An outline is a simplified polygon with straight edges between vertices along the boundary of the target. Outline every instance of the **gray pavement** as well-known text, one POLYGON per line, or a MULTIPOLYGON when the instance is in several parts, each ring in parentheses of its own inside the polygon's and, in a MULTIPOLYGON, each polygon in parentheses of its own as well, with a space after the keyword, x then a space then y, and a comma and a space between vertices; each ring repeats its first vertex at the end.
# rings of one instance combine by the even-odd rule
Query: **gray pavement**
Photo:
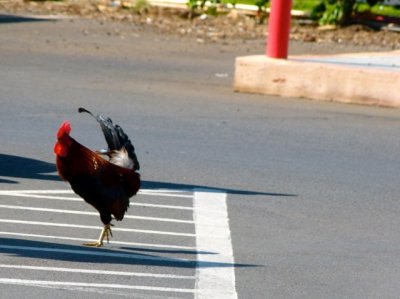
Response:
POLYGON ((320 102, 232 92, 235 56, 262 53, 262 43, 202 44, 125 25, 90 21, 56 21, 0 24, 0 122, 2 129, 0 133, 0 216, 1 222, 0 249, 0 288, 3 298, 65 298, 76 297, 194 298, 203 278, 217 277, 208 291, 216 297, 222 293, 228 298, 266 298, 398 298, 400 273, 399 194, 400 110, 320 102), (30 192, 25 198, 14 195, 19 190, 70 190, 56 175, 52 150, 58 125, 65 119, 71 120, 73 137, 94 149, 104 147, 103 137, 93 120, 75 112, 79 105, 108 115, 120 123, 134 141, 142 167, 143 193, 138 195, 127 215, 193 221, 186 225, 176 222, 166 223, 128 218, 116 224, 114 237, 104 249, 88 249, 81 246, 82 239, 97 238, 100 224, 97 216, 73 214, 69 211, 94 212, 91 207, 80 201, 60 199, 74 194, 53 194, 53 198, 30 192), (199 231, 210 229, 194 215, 208 216, 221 229, 229 218, 232 257, 217 231, 209 234, 208 247, 199 241, 199 231), (210 199, 226 197, 227 213, 216 213, 214 205, 197 209, 199 203, 208 203, 210 199), (187 236, 143 233, 139 230, 182 233, 187 236), (231 281, 232 268, 234 272, 234 292, 223 292, 231 281), (175 208, 158 208, 153 205, 168 205, 175 208), (82 227, 55 226, 55 224, 68 224, 82 227), (170 275, 156 278, 153 274, 170 275), (183 206, 194 210, 178 209, 183 206), (182 248, 163 247, 174 245, 182 248))

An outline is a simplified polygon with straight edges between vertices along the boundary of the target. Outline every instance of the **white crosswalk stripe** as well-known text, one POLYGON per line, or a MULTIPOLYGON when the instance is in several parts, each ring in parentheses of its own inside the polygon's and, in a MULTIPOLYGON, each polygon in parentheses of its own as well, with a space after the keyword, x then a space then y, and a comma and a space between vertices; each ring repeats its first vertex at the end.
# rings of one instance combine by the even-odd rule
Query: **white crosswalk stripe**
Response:
POLYGON ((234 263, 226 205, 226 194, 217 191, 197 190, 154 190, 144 189, 139 192, 140 202, 132 202, 129 212, 122 222, 118 222, 112 231, 119 234, 105 248, 97 249, 84 247, 74 242, 91 242, 95 241, 84 236, 87 230, 101 230, 100 225, 96 226, 87 224, 91 218, 87 218, 84 223, 73 223, 65 222, 68 216, 98 216, 98 212, 85 205, 80 204, 84 201, 69 190, 0 190, 0 198, 4 199, 0 205, 0 222, 2 226, 0 237, 8 241, 0 243, 0 256, 9 254, 26 256, 32 259, 50 259, 47 265, 28 265, 15 259, 8 263, 0 263, 0 285, 8 285, 60 289, 115 294, 132 290, 140 291, 159 296, 166 293, 173 294, 175 298, 204 298, 236 299, 234 263), (117 261, 129 260, 123 270, 110 266, 93 269, 75 263, 85 257, 108 259, 117 261), (99 283, 69 280, 65 277, 55 280, 51 273, 56 273, 74 275, 94 275, 110 277, 110 281, 99 283), (118 283, 111 277, 128 277, 132 282, 118 283), (142 267, 147 263, 161 265, 148 272, 142 267), (161 282, 145 285, 146 279, 170 281, 167 285, 161 282), (173 273, 165 272, 165 266, 178 267, 173 273), (73 237, 64 230, 72 229, 79 234, 73 237), (134 207, 141 207, 146 215, 138 213, 134 207), (46 214, 52 221, 36 218, 46 214), (129 227, 131 222, 136 220, 134 228, 129 227), (153 239, 146 239, 146 235, 153 235, 153 239), (159 227, 163 229, 148 229, 153 226, 159 227), (144 201, 146 197, 152 198, 150 202, 144 201), (166 237, 179 239, 166 241, 166 237), (20 198, 15 203, 11 198, 20 198), (32 273, 41 274, 37 278, 32 273), (180 231, 174 231, 179 225, 180 231), (156 273, 154 269, 163 270, 156 273), (19 274, 13 277, 10 273, 19 274), (65 262, 62 257, 68 257, 65 262), (70 264, 73 260, 75 267, 70 264), (59 256, 61 260, 57 262, 59 256))

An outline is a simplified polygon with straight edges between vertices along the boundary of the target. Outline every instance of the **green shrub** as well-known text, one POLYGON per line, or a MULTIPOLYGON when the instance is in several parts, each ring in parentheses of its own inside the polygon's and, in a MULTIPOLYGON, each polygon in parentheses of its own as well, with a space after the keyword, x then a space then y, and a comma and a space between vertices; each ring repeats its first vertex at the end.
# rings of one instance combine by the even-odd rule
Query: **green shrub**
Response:
MULTIPOLYGON (((329 24, 338 25, 346 25, 350 24, 353 16, 357 9, 357 5, 356 0, 321 0, 313 9, 311 13, 311 17, 316 20, 318 20, 320 25, 325 25, 329 24)), ((371 7, 383 2, 383 0, 367 0, 367 6, 371 7)))

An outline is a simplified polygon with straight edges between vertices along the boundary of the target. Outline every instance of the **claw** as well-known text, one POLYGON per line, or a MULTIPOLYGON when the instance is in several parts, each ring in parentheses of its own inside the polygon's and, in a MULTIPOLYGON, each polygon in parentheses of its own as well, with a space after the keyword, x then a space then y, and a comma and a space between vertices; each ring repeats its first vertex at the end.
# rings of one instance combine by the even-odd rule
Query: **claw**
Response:
POLYGON ((82 245, 86 246, 95 247, 99 247, 103 246, 103 241, 105 237, 107 241, 108 244, 110 235, 111 237, 113 236, 112 233, 111 228, 112 224, 105 224, 103 228, 100 235, 99 239, 97 242, 85 243, 82 245))
POLYGON ((102 241, 101 244, 98 240, 97 242, 87 243, 83 243, 84 246, 95 247, 99 247, 103 246, 103 245, 102 241))

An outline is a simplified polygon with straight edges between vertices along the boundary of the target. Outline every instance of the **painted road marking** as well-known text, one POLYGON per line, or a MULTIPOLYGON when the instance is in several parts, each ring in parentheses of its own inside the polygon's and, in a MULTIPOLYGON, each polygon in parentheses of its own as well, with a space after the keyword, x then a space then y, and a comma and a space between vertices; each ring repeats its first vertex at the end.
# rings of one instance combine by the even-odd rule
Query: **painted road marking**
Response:
POLYGON ((68 201, 77 201, 81 202, 84 200, 83 199, 75 197, 71 197, 55 196, 46 195, 29 193, 11 192, 1 192, 0 195, 10 196, 17 197, 31 198, 46 199, 50 199, 68 201))
POLYGON ((196 231, 196 245, 198 252, 206 251, 217 252, 218 254, 211 256, 197 255, 197 260, 200 266, 196 270, 197 274, 196 287, 197 291, 195 297, 197 299, 237 299, 235 284, 234 261, 226 202, 227 193, 217 192, 210 192, 199 190, 195 190, 194 195, 194 215, 196 231), (222 263, 233 265, 230 267, 201 267, 201 263, 206 261, 209 262, 222 263))
POLYGON ((83 287, 90 288, 95 288, 102 289, 107 288, 120 289, 141 290, 152 291, 165 292, 188 293, 195 293, 195 290, 191 289, 178 288, 158 287, 142 286, 138 286, 119 284, 90 283, 73 282, 57 281, 32 280, 22 279, 4 278, 0 278, 0 284, 31 286, 36 286, 49 287, 53 286, 60 287, 76 287, 80 289, 83 287))
POLYGON ((169 205, 151 204, 142 203, 138 203, 132 202, 134 203, 130 203, 130 205, 135 206, 149 207, 156 208, 167 209, 184 210, 193 210, 193 208, 191 207, 183 206, 169 205))
POLYGON ((162 274, 152 273, 132 272, 122 271, 96 270, 88 269, 73 268, 57 267, 50 267, 32 266, 18 265, 4 264, 0 264, 0 268, 10 269, 29 270, 40 271, 59 272, 80 273, 102 275, 129 276, 136 277, 149 277, 156 278, 175 279, 194 280, 196 276, 182 275, 162 274))
MULTIPOLYGON (((61 190, 0 190, 0 195, 18 196, 19 195, 29 195, 58 194, 67 194, 76 195, 72 190, 66 190, 61 190)), ((137 194, 142 194, 156 196, 170 197, 179 198, 186 198, 191 199, 194 197, 190 194, 178 194, 181 193, 185 193, 187 192, 192 193, 192 191, 176 190, 169 190, 163 189, 157 190, 145 189, 141 189, 137 194)))
MULTIPOLYGON (((172 292, 193 293, 196 299, 237 299, 235 283, 234 260, 226 201, 227 196, 225 193, 211 190, 195 190, 190 194, 186 194, 189 190, 182 191, 178 190, 142 190, 141 195, 152 195, 165 198, 172 197, 180 197, 193 200, 193 207, 151 204, 146 205, 151 208, 172 208, 193 211, 194 222, 187 223, 195 226, 195 234, 190 234, 118 228, 113 229, 121 231, 156 233, 178 235, 196 238, 196 247, 180 247, 190 250, 197 250, 196 260, 162 257, 158 257, 119 252, 104 252, 96 250, 74 250, 59 248, 22 246, 0 245, 4 251, 32 251, 62 253, 81 255, 104 256, 129 259, 146 259, 176 263, 186 263, 196 269, 195 282, 195 289, 173 288, 123 285, 115 284, 98 284, 79 282, 36 280, 8 278, 0 278, 0 283, 7 284, 74 289, 81 289, 91 290, 95 288, 112 289, 132 289, 165 292, 172 292), (201 254, 207 251, 214 254, 201 254)), ((71 190, 9 190, 0 191, 0 195, 30 198, 52 199, 74 201, 83 201, 79 198, 76 198, 71 190)), ((22 224, 85 228, 90 229, 99 229, 99 227, 91 226, 17 220, 0 219, 0 222, 22 224)), ((41 267, 44 269, 24 268, 36 266, 14 265, 21 270, 46 271, 58 267, 41 267)), ((8 232, 0 232, 5 235, 21 235, 40 238, 53 238, 49 236, 8 232)), ((56 239, 88 241, 84 239, 55 236, 56 239)), ((148 246, 150 244, 145 244, 115 241, 114 244, 123 244, 127 243, 148 246)), ((0 207, 11 209, 20 209, 19 206, 4 205, 0 207)), ((172 248, 177 245, 153 244, 153 246, 163 246, 172 248)), ((39 212, 36 207, 23 207, 39 212)), ((79 269, 83 271, 104 271, 98 270, 79 269)), ((51 210, 46 212, 55 212, 56 208, 51 210)), ((68 271, 59 269, 53 271, 68 271)), ((95 275, 99 273, 87 273, 95 275)))
MULTIPOLYGON (((28 221, 9 219, 0 219, 0 223, 10 223, 28 225, 49 226, 62 227, 75 228, 94 229, 98 230, 102 228, 97 226, 83 225, 72 224, 62 223, 44 222, 36 221, 28 221)), ((164 231, 146 230, 137 229, 123 228, 114 228, 111 230, 116 231, 131 232, 147 234, 151 234, 168 235, 186 237, 195 237, 195 234, 164 231)))
MULTIPOLYGON (((41 199, 50 199, 68 201, 76 201, 83 202, 83 198, 73 197, 53 196, 23 192, 19 192, 1 191, 0 195, 12 196, 17 197, 36 198, 41 199)), ((194 208, 185 206, 169 205, 153 204, 139 203, 131 202, 130 205, 133 206, 148 207, 164 209, 186 210, 194 210, 192 209, 194 208)))
MULTIPOLYGON (((42 208, 22 206, 10 205, 0 205, 0 209, 2 208, 7 209, 28 210, 32 211, 45 212, 59 213, 70 214, 87 215, 94 216, 99 216, 99 213, 97 212, 80 211, 72 210, 58 209, 42 208)), ((132 219, 152 221, 169 222, 180 223, 193 224, 194 222, 195 221, 189 220, 183 220, 167 218, 148 217, 140 216, 126 215, 125 214, 124 219, 132 219)))
MULTIPOLYGON (((88 242, 94 242, 98 239, 89 239, 72 237, 58 236, 47 235, 35 234, 20 233, 14 232, 8 232, 0 231, 0 235, 5 235, 25 237, 36 238, 67 240, 83 242, 87 243, 88 242)), ((140 246, 144 247, 163 248, 185 250, 196 250, 196 247, 179 245, 163 244, 141 243, 136 242, 132 242, 114 241, 113 239, 112 243, 118 245, 140 246)))
MULTIPOLYGON (((172 197, 177 198, 182 198, 191 199, 194 197, 190 194, 178 194, 182 192, 180 191, 174 191, 158 190, 160 191, 154 190, 150 190, 144 189, 138 192, 140 193, 137 194, 142 194, 152 196, 172 197)), ((185 192, 189 192, 189 191, 182 191, 185 192)), ((190 191, 190 193, 192 193, 192 191, 190 191)))

